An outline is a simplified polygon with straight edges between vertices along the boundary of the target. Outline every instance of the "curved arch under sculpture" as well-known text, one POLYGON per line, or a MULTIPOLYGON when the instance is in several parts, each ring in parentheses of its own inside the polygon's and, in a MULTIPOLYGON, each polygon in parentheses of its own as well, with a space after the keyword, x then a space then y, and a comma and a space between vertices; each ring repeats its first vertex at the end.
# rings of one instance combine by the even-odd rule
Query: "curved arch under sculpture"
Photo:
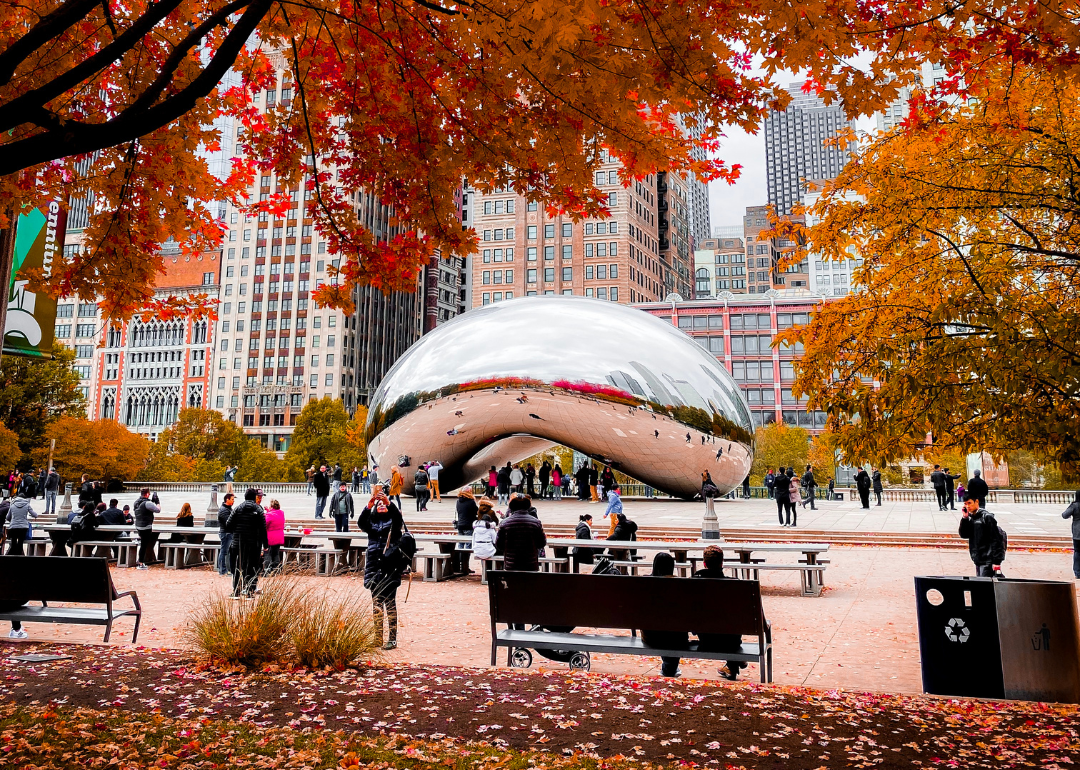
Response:
POLYGON ((520 298, 474 309, 426 334, 402 356, 380 385, 370 404, 366 433, 370 460, 383 468, 382 477, 404 456, 405 491, 411 491, 413 470, 420 462, 438 459, 444 467, 439 476, 444 489, 452 489, 478 479, 488 467, 522 459, 556 444, 568 446, 665 492, 688 498, 699 492, 702 471, 708 470, 723 493, 740 484, 750 469, 753 455, 753 429, 749 410, 736 383, 714 357, 669 323, 627 306, 581 297, 544 296, 520 298))

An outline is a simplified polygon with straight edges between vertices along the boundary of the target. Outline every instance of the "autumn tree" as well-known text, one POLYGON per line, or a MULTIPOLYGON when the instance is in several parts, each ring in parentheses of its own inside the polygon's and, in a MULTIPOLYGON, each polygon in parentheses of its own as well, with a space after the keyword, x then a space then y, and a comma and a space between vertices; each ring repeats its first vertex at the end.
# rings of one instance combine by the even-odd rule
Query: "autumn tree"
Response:
POLYGON ((763 486, 763 479, 769 468, 775 471, 780 468, 793 467, 800 473, 805 466, 809 455, 809 434, 805 429, 789 426, 781 421, 758 427, 755 432, 754 441, 754 458, 751 470, 751 482, 756 486, 763 486))
POLYGON ((1080 269, 1080 154, 1080 92, 1074 82, 1030 68, 999 69, 993 84, 977 90, 974 101, 954 104, 924 96, 916 100, 906 125, 869 145, 824 192, 816 211, 823 221, 805 233, 807 250, 827 259, 849 259, 852 244, 865 261, 853 274, 854 293, 818 308, 808 326, 781 335, 806 346, 793 391, 810 396, 808 408, 824 410, 845 456, 882 462, 921 455, 931 443, 935 451, 988 451, 999 457, 1014 449, 1028 449, 1047 460, 1075 469, 1080 455, 1080 269))
POLYGON ((23 455, 22 449, 19 445, 19 437, 15 432, 9 429, 0 421, 0 468, 9 470, 17 465, 20 461, 23 455))
POLYGON ((176 423, 161 433, 157 441, 168 445, 172 451, 196 460, 214 461, 224 465, 234 465, 239 463, 244 449, 245 435, 235 423, 227 420, 218 412, 210 409, 184 408, 178 414, 176 423))
POLYGON ((96 480, 133 480, 143 467, 148 455, 150 443, 145 437, 131 432, 125 427, 112 420, 91 421, 76 417, 62 416, 50 425, 43 438, 43 444, 32 452, 34 463, 39 466, 47 464, 51 439, 56 439, 56 448, 53 455, 53 465, 61 476, 67 479, 77 479, 83 472, 96 480))
POLYGON ((1071 71, 1077 67, 1074 0, 1047 7, 1009 0, 994 2, 841 2, 606 0, 442 3, 425 0, 349 3, 326 0, 135 0, 125 3, 80 0, 0 1, 0 129, 0 226, 19 205, 35 206, 76 196, 95 200, 82 251, 56 266, 46 283, 57 294, 101 295, 106 315, 125 315, 142 306, 173 314, 186 302, 177 297, 154 302, 151 285, 162 266, 156 245, 172 237, 190 252, 219 246, 220 228, 206 202, 230 200, 279 217, 287 211, 291 192, 306 188, 306 212, 342 259, 340 280, 324 285, 317 299, 347 305, 355 283, 412 289, 417 269, 438 248, 444 256, 470 253, 476 236, 456 222, 454 191, 465 177, 482 192, 508 187, 575 217, 606 213, 608 196, 594 185, 593 173, 607 151, 624 165, 624 184, 659 170, 682 170, 706 179, 732 177, 738 168, 694 157, 717 148, 725 124, 754 128, 789 96, 769 79, 788 70, 808 72, 808 87, 841 99, 850 112, 868 112, 892 100, 929 58, 947 64, 951 83, 974 83, 985 63, 1005 58, 1071 71), (217 115, 235 116, 243 127, 231 173, 220 181, 210 173, 202 151, 236 147, 211 125, 217 115), (362 189, 393 210, 397 234, 380 240, 357 219, 351 196, 362 189), (253 177, 274 172, 280 184, 266 201, 244 199, 253 177), (754 56, 763 64, 764 78, 749 74, 754 56), (266 92, 282 95, 268 106, 266 92))
POLYGON ((356 419, 350 417, 340 400, 327 396, 319 399, 307 402, 297 419, 285 460, 290 467, 302 471, 313 465, 338 463, 350 473, 352 467, 362 467, 366 461, 366 454, 363 442, 363 423, 366 419, 366 409, 358 410, 356 419))
POLYGON ((73 349, 55 343, 53 360, 5 356, 0 362, 0 421, 19 436, 19 442, 22 453, 27 454, 39 447, 48 428, 59 416, 85 417, 85 398, 80 389, 80 376, 71 368, 75 358, 73 349))

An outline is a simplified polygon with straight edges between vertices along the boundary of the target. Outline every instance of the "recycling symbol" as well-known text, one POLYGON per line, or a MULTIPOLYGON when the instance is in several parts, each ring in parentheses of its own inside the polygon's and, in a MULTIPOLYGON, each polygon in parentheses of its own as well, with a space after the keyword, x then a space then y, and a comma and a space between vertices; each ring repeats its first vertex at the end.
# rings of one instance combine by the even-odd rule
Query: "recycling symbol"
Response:
POLYGON ((951 618, 948 622, 945 628, 945 633, 949 641, 963 643, 969 640, 970 634, 970 630, 961 618, 951 618))

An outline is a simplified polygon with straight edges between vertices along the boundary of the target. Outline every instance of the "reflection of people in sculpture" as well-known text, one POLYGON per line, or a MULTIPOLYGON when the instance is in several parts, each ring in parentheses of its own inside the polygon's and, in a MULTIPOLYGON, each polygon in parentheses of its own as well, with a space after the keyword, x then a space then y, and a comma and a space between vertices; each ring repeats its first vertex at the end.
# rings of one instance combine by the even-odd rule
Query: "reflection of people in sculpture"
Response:
POLYGON ((686 438, 686 442, 687 444, 691 443, 691 434, 688 432, 687 431, 686 438))
POLYGON ((717 461, 720 460, 723 454, 723 447, 719 448, 716 454, 715 458, 717 461))
POLYGON ((658 439, 659 437, 659 432, 658 430, 654 430, 654 437, 658 439))

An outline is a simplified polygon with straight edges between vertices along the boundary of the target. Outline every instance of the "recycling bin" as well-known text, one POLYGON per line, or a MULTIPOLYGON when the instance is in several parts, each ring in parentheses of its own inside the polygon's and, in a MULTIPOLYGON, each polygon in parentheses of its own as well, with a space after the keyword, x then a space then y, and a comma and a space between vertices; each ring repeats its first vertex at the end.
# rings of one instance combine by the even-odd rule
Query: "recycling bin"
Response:
POLYGON ((923 689, 930 694, 1080 703, 1080 628, 1073 584, 1064 582, 1019 579, 941 576, 915 578, 923 689))

